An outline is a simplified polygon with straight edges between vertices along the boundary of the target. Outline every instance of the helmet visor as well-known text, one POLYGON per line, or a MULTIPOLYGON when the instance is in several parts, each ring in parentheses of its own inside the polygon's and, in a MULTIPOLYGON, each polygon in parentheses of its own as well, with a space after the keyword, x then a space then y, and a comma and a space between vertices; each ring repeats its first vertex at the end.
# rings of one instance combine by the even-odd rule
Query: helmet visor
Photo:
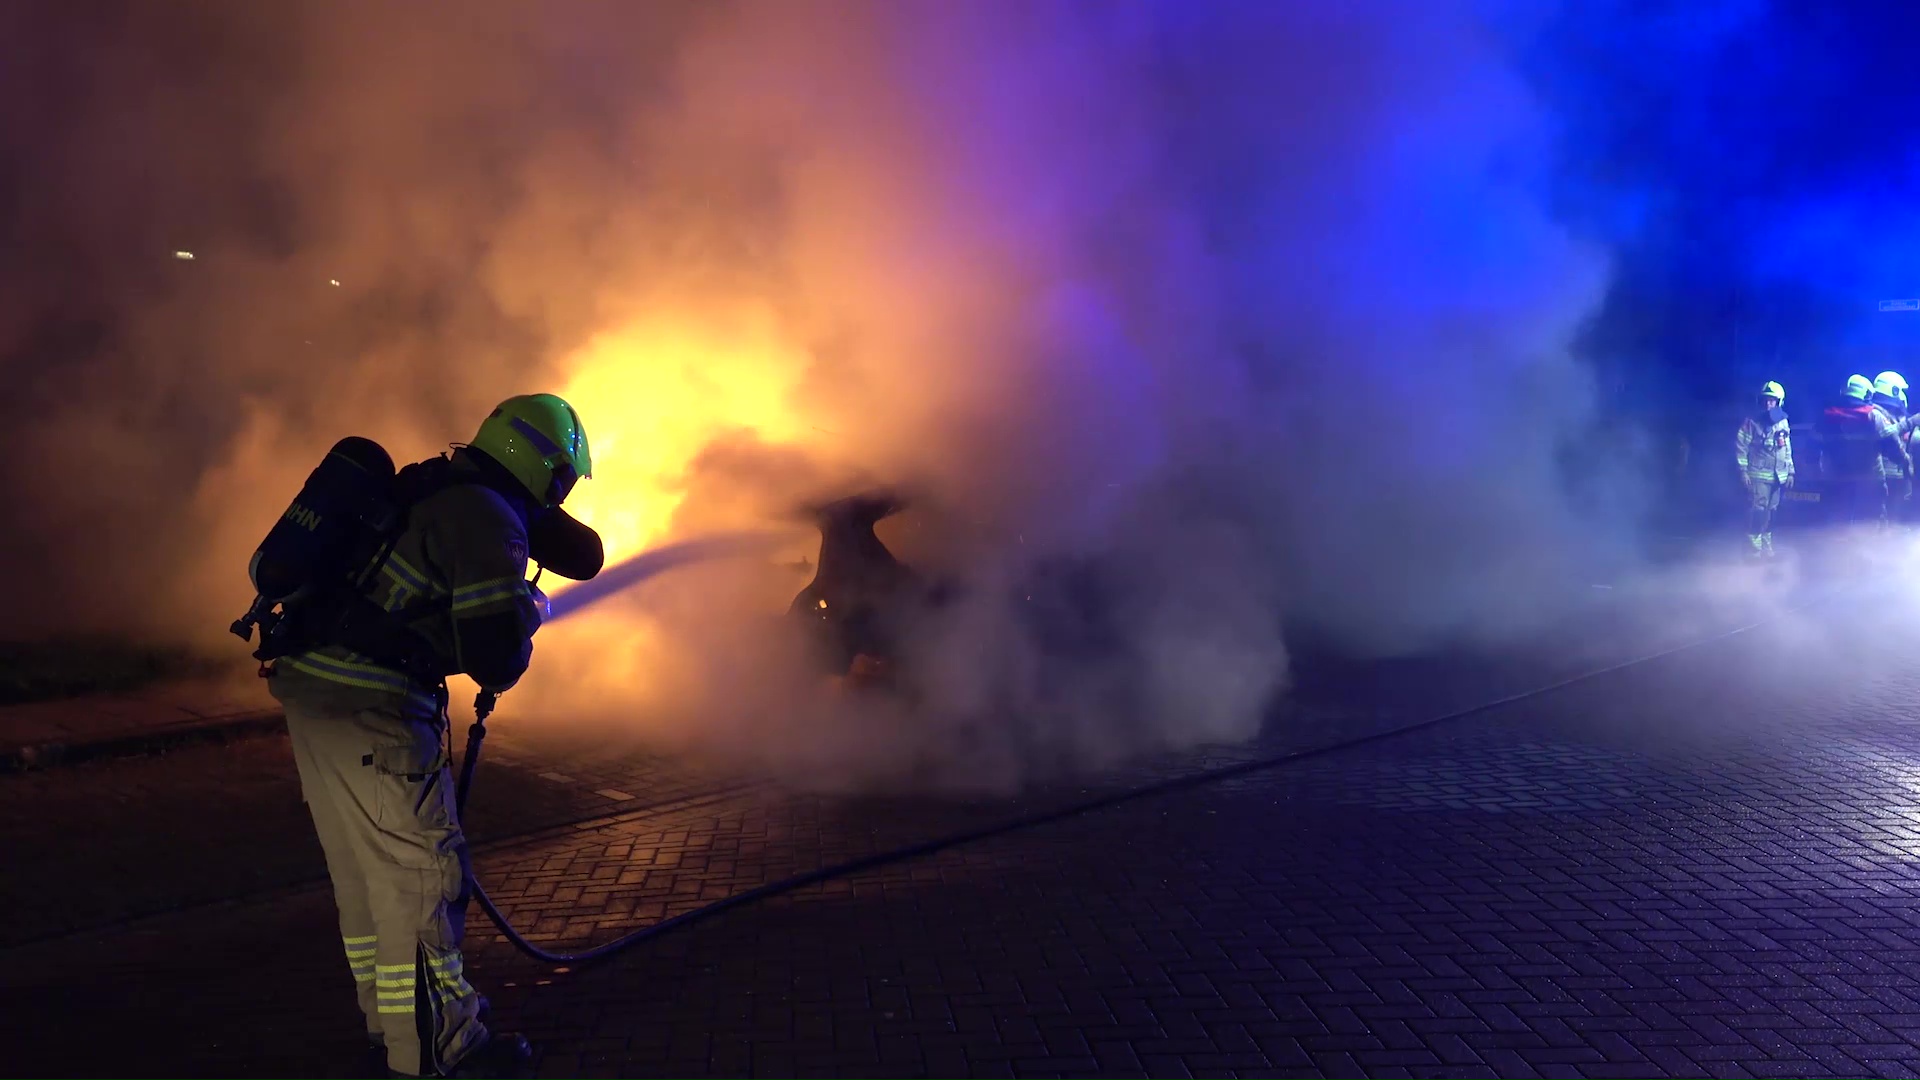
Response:
POLYGON ((550 470, 552 479, 546 494, 547 505, 557 506, 562 503, 578 480, 578 475, 570 455, 543 432, 522 418, 516 417, 509 421, 511 427, 528 440, 550 470))

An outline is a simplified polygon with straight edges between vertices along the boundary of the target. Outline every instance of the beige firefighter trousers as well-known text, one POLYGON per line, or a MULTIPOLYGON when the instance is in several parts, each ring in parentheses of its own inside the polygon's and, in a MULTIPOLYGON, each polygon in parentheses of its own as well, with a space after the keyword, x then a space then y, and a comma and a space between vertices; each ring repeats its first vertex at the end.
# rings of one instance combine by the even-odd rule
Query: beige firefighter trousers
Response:
POLYGON ((446 1071, 488 1037, 477 1015, 480 998, 464 977, 462 955, 467 849, 455 809, 453 786, 439 731, 399 711, 283 701, 304 797, 310 809, 332 881, 346 955, 369 1031, 385 1041, 389 1069, 414 1076, 446 1071))

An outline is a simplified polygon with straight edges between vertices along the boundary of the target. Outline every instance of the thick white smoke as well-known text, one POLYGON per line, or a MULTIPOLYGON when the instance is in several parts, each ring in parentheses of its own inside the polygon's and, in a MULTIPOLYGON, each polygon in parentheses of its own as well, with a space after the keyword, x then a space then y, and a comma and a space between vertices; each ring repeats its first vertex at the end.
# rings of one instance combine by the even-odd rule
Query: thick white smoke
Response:
MULTIPOLYGON (((806 578, 771 561, 718 563, 654 582, 611 611, 544 632, 523 708, 547 718, 590 717, 834 779, 893 775, 906 763, 956 783, 1006 783, 1037 762, 1105 763, 1147 749, 1250 736, 1288 677, 1283 617, 1372 650, 1513 630, 1551 611, 1563 573, 1625 526, 1572 500, 1557 454, 1569 441, 1589 459, 1590 388, 1567 343, 1604 285, 1605 260, 1571 241, 1544 214, 1537 171, 1550 148, 1545 120, 1463 3, 1101 5, 995 0, 977 3, 472 6, 460 20, 391 5, 219 6, 169 32, 194 75, 124 107, 162 130, 218 126, 182 161, 156 139, 140 158, 161 192, 193 192, 192 177, 245 175, 264 192, 260 221, 202 206, 210 272, 193 287, 116 293, 116 324, 135 328, 97 363, 141 380, 92 379, 33 418, 36 433, 116 414, 117 434, 73 451, 97 487, 31 483, 32 499, 65 522, 138 519, 164 557, 115 559, 127 536, 64 549, 87 573, 60 576, 90 614, 139 594, 142 626, 215 634, 244 602, 245 554, 327 443, 353 431, 413 456, 467 436, 486 406, 508 393, 557 388, 575 396, 600 449, 580 507, 625 550, 714 528, 763 528, 805 502, 871 483, 900 484, 921 501, 896 538, 901 555, 964 586, 957 602, 918 625, 911 650, 924 697, 912 710, 821 695, 773 617, 806 578), (1066 646, 1035 629, 1068 581, 1100 599, 1102 641, 1066 646), (114 460, 120 445, 211 448, 137 456, 151 476, 114 460), (248 71, 256 93, 229 101, 230 70, 248 71), (152 400, 197 401, 190 419, 152 400)), ((61 144, 84 149, 128 120, 75 96, 61 144)), ((103 55, 141 56, 157 16, 134 11, 103 55)), ((112 63, 72 76, 121 103, 112 63)), ((155 215, 190 203, 181 193, 152 200, 155 215)))

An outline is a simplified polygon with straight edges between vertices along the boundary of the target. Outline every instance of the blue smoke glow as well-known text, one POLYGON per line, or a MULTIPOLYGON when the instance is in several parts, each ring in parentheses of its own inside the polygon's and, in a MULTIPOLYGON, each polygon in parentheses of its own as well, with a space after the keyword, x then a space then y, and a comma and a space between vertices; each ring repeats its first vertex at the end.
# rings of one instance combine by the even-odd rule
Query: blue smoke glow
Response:
POLYGON ((1744 396, 1762 378, 1780 378, 1805 406, 1838 394, 1848 373, 1920 364, 1920 320, 1879 314, 1878 300, 1920 295, 1920 169, 1911 116, 1920 88, 1908 44, 1920 30, 1920 8, 1884 0, 1839 4, 1753 0, 1648 5, 1618 1, 1563 6, 1531 29, 1518 53, 1564 134, 1556 156, 1556 199, 1567 220, 1612 248, 1625 280, 1607 308, 1598 337, 1631 356, 1640 389, 1696 397, 1744 396))

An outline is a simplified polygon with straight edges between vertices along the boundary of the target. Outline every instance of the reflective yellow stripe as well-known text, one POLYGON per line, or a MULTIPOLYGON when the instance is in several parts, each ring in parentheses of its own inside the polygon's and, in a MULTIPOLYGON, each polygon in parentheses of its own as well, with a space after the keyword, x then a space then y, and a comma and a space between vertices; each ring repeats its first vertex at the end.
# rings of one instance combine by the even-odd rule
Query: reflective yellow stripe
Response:
POLYGON ((293 668, 307 674, 330 681, 361 688, 407 694, 416 692, 412 683, 403 673, 376 665, 355 662, 311 652, 285 658, 284 662, 293 668))
POLYGON ((421 707, 431 709, 435 707, 435 699, 429 691, 408 679, 403 673, 373 664, 309 652, 284 658, 278 662, 308 675, 341 685, 402 695, 421 707))
POLYGON ((415 1011, 413 1003, 409 1001, 405 1003, 383 1004, 377 1004, 377 1013, 382 1014, 410 1014, 415 1011))
POLYGON ((343 942, 347 947, 359 946, 377 943, 378 939, 378 935, 370 935, 358 937, 342 937, 343 942))
POLYGON ((527 595, 527 584, 524 579, 515 577, 495 580, 461 588, 455 591, 452 606, 454 612, 464 611, 503 600, 519 598, 527 595))
POLYGON ((391 553, 383 571, 396 581, 417 593, 431 595, 444 591, 435 587, 429 577, 412 565, 397 553, 391 553))
POLYGON ((504 586, 522 587, 526 585, 524 578, 518 575, 493 578, 461 585, 453 590, 453 598, 457 601, 478 593, 495 589, 504 586))
POLYGON ((408 604, 417 593, 407 585, 396 580, 388 591, 388 595, 381 603, 382 609, 389 613, 397 612, 408 604))

